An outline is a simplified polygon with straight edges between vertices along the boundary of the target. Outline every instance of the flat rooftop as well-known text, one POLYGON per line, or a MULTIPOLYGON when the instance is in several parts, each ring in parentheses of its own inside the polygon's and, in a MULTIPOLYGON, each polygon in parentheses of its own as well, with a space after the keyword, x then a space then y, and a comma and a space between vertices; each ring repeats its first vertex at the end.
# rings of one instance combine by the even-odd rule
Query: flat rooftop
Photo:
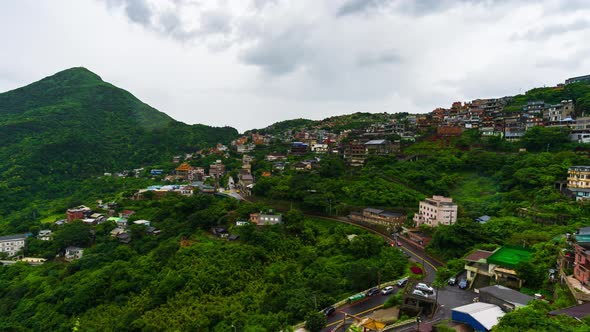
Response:
POLYGON ((530 260, 532 255, 535 252, 531 249, 514 246, 503 246, 487 258, 488 263, 499 265, 505 267, 512 268, 512 269, 516 267, 516 265, 522 262, 526 262, 530 260))

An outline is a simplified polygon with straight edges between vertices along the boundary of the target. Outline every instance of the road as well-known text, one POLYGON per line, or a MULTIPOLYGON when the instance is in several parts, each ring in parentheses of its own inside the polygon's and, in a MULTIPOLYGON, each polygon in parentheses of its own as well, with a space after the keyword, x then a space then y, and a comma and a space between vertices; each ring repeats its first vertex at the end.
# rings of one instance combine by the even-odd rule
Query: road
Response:
MULTIPOLYGON (((438 301, 440 306, 433 318, 423 318, 423 324, 450 318, 451 312, 451 308, 471 303, 477 295, 473 291, 460 289, 456 286, 448 286, 438 290, 438 301)), ((357 316, 362 317, 369 315, 374 311, 380 309, 389 296, 376 295, 365 299, 350 305, 346 305, 337 309, 336 313, 329 317, 327 325, 322 331, 326 332, 330 331, 338 325, 343 320, 344 312, 357 316)), ((410 243, 401 239, 401 249, 409 255, 409 259, 424 265, 426 275, 423 281, 427 283, 432 283, 436 276, 436 271, 442 264, 424 254, 424 252, 418 248, 410 247, 410 243)), ((395 243, 393 236, 382 234, 364 226, 341 219, 313 216, 315 218, 321 218, 350 224, 364 228, 386 239, 390 243, 395 243)), ((413 326, 406 329, 400 329, 400 331, 409 331, 416 328, 413 326)))
POLYGON ((241 201, 242 200, 244 200, 244 198, 238 193, 236 188, 235 187, 235 182, 233 178, 233 177, 230 176, 228 180, 228 183, 229 189, 230 190, 222 192, 225 194, 241 201))

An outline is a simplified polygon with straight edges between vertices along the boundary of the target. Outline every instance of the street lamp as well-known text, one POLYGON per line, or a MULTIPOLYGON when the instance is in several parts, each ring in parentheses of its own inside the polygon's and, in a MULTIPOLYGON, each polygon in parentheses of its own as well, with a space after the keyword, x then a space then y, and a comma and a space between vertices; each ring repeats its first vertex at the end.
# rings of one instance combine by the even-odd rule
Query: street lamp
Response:
POLYGON ((417 331, 420 331, 420 324, 422 320, 421 320, 420 316, 417 316, 416 320, 417 324, 417 331))
POLYGON ((232 323, 231 327, 232 327, 234 332, 236 332, 236 328, 232 323))

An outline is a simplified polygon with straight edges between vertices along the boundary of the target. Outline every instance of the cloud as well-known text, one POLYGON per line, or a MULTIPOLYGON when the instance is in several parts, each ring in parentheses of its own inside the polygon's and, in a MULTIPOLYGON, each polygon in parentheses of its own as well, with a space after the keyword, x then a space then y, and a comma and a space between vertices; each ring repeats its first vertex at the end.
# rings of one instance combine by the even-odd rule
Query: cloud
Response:
POLYGON ((549 25, 522 33, 513 35, 513 39, 520 39, 532 41, 543 41, 553 37, 559 37, 572 32, 580 31, 585 30, 590 28, 590 21, 585 19, 579 19, 573 22, 565 24, 555 24, 549 25))
POLYGON ((374 9, 380 6, 382 6, 390 0, 348 0, 337 9, 337 16, 344 16, 357 14, 366 12, 369 10, 374 9))
POLYGON ((125 6, 125 11, 129 18, 134 22, 144 25, 149 25, 152 14, 152 12, 145 0, 127 0, 125 6))

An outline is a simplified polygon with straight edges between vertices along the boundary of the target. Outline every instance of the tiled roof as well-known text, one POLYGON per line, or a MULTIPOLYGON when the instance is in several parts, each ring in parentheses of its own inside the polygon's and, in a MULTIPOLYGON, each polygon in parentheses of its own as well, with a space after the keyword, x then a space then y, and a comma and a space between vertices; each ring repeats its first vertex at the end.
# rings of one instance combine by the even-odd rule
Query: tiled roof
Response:
POLYGON ((493 252, 485 251, 481 250, 477 250, 475 251, 463 259, 469 261, 477 262, 482 259, 486 259, 490 256, 491 256, 493 252))

